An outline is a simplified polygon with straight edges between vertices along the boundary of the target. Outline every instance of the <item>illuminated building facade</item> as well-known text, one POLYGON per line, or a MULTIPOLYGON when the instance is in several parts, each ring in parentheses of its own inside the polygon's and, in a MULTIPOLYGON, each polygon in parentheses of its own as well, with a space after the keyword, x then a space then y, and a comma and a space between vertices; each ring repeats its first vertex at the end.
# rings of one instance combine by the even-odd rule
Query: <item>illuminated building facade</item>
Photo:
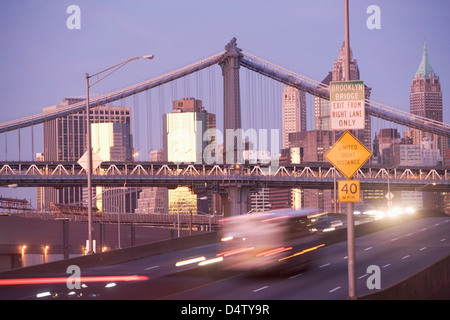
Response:
POLYGON ((306 113, 306 97, 305 93, 293 87, 285 86, 283 91, 282 102, 282 110, 283 118, 282 122, 283 132, 283 148, 288 148, 289 141, 288 137, 289 133, 294 132, 301 132, 307 130, 306 113))
MULTIPOLYGON (((42 160, 49 161, 78 161, 86 150, 86 114, 84 110, 83 112, 71 114, 51 120, 45 121, 43 125, 44 150, 42 160)), ((53 188, 45 187, 41 196, 42 202, 40 210, 49 208, 51 202, 56 204, 75 205, 83 205, 83 187, 75 187, 53 188)), ((122 123, 130 125, 130 108, 118 106, 99 106, 90 109, 90 119, 91 123, 122 123)), ((65 98, 61 104, 42 109, 44 113, 51 112, 85 100, 84 98, 65 98)))
MULTIPOLYGON (((102 160, 107 162, 116 161, 132 161, 132 144, 130 123, 110 122, 102 123, 91 123, 91 129, 92 149, 102 160)), ((96 199, 94 203, 98 210, 102 212, 132 212, 136 204, 136 196, 137 190, 133 188, 122 189, 114 188, 95 187, 93 196, 96 199)))
MULTIPOLYGON (((197 100, 193 98, 183 98, 185 99, 173 101, 173 109, 171 113, 163 114, 163 149, 164 155, 163 160, 178 163, 203 163, 203 149, 215 139, 213 137, 208 141, 203 141, 203 136, 206 130, 215 128, 215 115, 209 113, 203 108, 201 100, 197 100)), ((213 199, 212 192, 208 192, 200 195, 192 192, 198 188, 201 190, 202 186, 190 186, 192 187, 183 186, 173 189, 168 189, 168 214, 184 213, 199 214, 211 214, 215 211, 213 208, 213 199), (199 200, 204 197, 206 197, 206 200, 199 200)))

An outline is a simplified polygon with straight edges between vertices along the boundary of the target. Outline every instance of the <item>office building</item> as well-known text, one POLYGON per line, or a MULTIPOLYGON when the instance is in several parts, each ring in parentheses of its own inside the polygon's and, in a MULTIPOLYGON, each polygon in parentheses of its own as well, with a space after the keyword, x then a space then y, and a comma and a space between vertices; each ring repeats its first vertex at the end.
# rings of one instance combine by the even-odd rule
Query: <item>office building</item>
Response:
MULTIPOLYGON (((312 131, 289 133, 289 144, 291 152, 291 163, 316 162, 322 162, 327 161, 324 157, 325 153, 335 144, 335 135, 333 131, 317 130, 312 131)), ((300 203, 303 208, 320 208, 330 212, 334 212, 334 190, 321 188, 323 189, 293 189, 291 195, 292 207, 299 208, 300 203)))
MULTIPOLYGON (((43 157, 44 161, 78 161, 86 150, 86 113, 83 111, 44 122, 43 127, 44 148, 43 157)), ((42 209, 49 209, 50 203, 83 206, 83 187, 66 187, 62 188, 44 188, 42 196, 42 209)), ((90 119, 91 123, 121 123, 130 125, 130 107, 97 106, 90 110, 90 119)), ((85 101, 85 98, 65 98, 61 104, 42 109, 44 113, 53 112, 66 107, 72 104, 85 101)))
MULTIPOLYGON (((130 123, 110 122, 104 122, 102 123, 91 123, 91 143, 93 152, 97 154, 104 162, 118 161, 132 161, 132 145, 130 123)), ((136 205, 136 193, 139 191, 135 188, 120 189, 97 186, 93 189, 94 204, 97 209, 102 212, 131 212, 136 205)), ((87 188, 83 188, 85 193, 82 197, 87 197, 87 188)))
MULTIPOLYGON (((135 213, 146 214, 162 214, 168 212, 167 201, 167 188, 161 187, 144 187, 140 193, 135 213)), ((150 154, 150 162, 161 162, 163 159, 163 150, 152 150, 150 154)))
MULTIPOLYGON (((428 57, 428 53, 426 43, 424 42, 421 61, 417 70, 411 82, 410 103, 410 113, 441 122, 443 121, 443 103, 440 79, 432 67, 428 57)), ((447 153, 448 143, 447 138, 429 133, 425 133, 419 130, 411 129, 412 138, 414 143, 419 145, 426 141, 424 146, 428 151, 424 156, 424 162, 429 163, 433 163, 439 157, 444 158, 447 153), (430 145, 431 141, 435 141, 435 146, 430 145), (439 149, 439 154, 435 151, 432 149, 439 149)), ((429 208, 435 208, 442 205, 442 207, 447 206, 444 204, 446 195, 432 192, 428 192, 424 200, 424 207, 429 208)))
POLYGON ((289 142, 288 137, 289 133, 296 132, 302 132, 307 130, 306 113, 306 97, 305 92, 299 90, 293 87, 285 86, 283 91, 282 102, 282 117, 283 139, 283 149, 288 147, 289 142))
POLYGON ((411 82, 410 105, 410 112, 417 115, 442 122, 443 118, 442 93, 439 76, 434 71, 428 59, 428 56, 426 44, 424 42, 422 59, 418 68, 411 82))
MULTIPOLYGON (((215 115, 207 112, 202 105, 202 101, 191 98, 182 98, 184 99, 174 101, 172 112, 163 115, 163 157, 164 161, 179 163, 203 163, 203 151, 207 145, 213 143, 215 137, 210 137, 209 141, 203 141, 203 136, 206 130, 215 128, 215 115)), ((168 214, 186 213, 197 214, 213 214, 216 210, 214 207, 213 195, 211 191, 204 191, 204 194, 198 194, 194 193, 196 187, 201 190, 202 186, 193 186, 190 187, 184 186, 168 190, 168 214), (206 197, 206 200, 199 200, 204 197, 206 197)))
MULTIPOLYGON (((322 83, 326 85, 329 85, 331 81, 339 81, 360 80, 360 75, 359 68, 356 59, 353 59, 353 54, 350 48, 350 79, 345 79, 345 47, 343 42, 338 54, 338 58, 334 63, 332 69, 324 79, 322 83)), ((330 106, 329 101, 316 97, 314 99, 314 130, 330 130, 330 106)), ((356 138, 370 150, 371 150, 371 123, 369 114, 365 113, 365 129, 359 130, 355 130, 354 134, 356 138)), ((365 85, 365 99, 370 99, 371 89, 365 85)))
MULTIPOLYGON (((426 44, 424 42, 422 57, 422 59, 416 72, 411 82, 410 101, 410 112, 413 114, 437 121, 443 122, 443 106, 441 86, 439 76, 434 71, 429 61, 426 44)), ((427 133, 417 130, 412 130, 413 136, 413 142, 416 144, 420 144, 424 136, 428 136, 433 140, 437 140, 437 146, 441 152, 441 155, 446 155, 447 141, 443 137, 427 133)))

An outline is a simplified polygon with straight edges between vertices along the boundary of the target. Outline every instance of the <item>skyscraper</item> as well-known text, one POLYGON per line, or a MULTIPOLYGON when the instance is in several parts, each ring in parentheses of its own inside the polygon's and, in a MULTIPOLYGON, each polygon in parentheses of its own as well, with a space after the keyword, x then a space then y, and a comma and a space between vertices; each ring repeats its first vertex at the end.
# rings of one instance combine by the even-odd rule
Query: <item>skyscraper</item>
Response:
MULTIPOLYGON (((330 107, 330 101, 319 98, 314 96, 314 130, 323 131, 325 132, 315 134, 318 139, 315 145, 317 157, 317 161, 324 161, 323 156, 329 148, 339 137, 344 131, 335 131, 331 132, 330 107), (330 137, 327 135, 332 135, 333 139, 330 137)), ((327 75, 321 83, 329 85, 331 81, 347 81, 360 79, 360 73, 357 60, 353 58, 353 54, 351 48, 349 53, 350 79, 345 79, 346 69, 346 61, 345 42, 343 42, 338 53, 338 59, 334 61, 332 69, 327 75)), ((330 201, 325 201, 322 199, 333 199, 333 196, 328 192, 331 190, 306 190, 311 194, 305 194, 302 201, 305 205, 308 201, 313 201, 314 204, 325 208, 330 205, 330 201)), ((354 130, 353 133, 358 140, 362 143, 370 150, 371 148, 371 124, 369 115, 366 111, 365 116, 365 128, 361 130, 354 130)), ((365 85, 365 98, 370 99, 371 89, 365 85)), ((307 158, 303 156, 305 162, 307 158)), ((313 149, 308 152, 314 152, 313 149)), ((329 209, 334 211, 334 208, 329 209)), ((311 135, 310 139, 314 137, 311 135)))
POLYGON ((288 148, 289 144, 288 138, 290 133, 297 132, 303 132, 307 130, 306 113, 306 97, 305 92, 299 90, 293 87, 285 86, 283 91, 282 106, 282 111, 283 117, 282 121, 283 127, 283 149, 288 148))
MULTIPOLYGON (((324 84, 328 85, 332 81, 341 81, 360 80, 360 75, 359 68, 356 59, 353 59, 353 54, 350 48, 350 79, 345 79, 345 47, 343 42, 338 54, 338 58, 334 63, 332 69, 322 82, 324 84)), ((315 115, 314 126, 314 130, 330 130, 330 108, 329 101, 316 97, 314 99, 314 111, 315 115)), ((371 147, 371 124, 369 115, 366 111, 365 118, 365 129, 361 130, 355 130, 354 134, 370 151, 371 147)), ((365 98, 369 100, 371 92, 371 88, 365 86, 365 98)))
MULTIPOLYGON (((434 71, 428 59, 426 43, 424 43, 423 50, 422 59, 411 83, 410 102, 410 113, 441 122, 443 121, 443 106, 440 79, 434 71)), ((446 150, 446 143, 443 142, 441 138, 431 134, 433 140, 438 140, 438 147, 441 151, 441 155, 444 155, 446 150)), ((421 131, 415 130, 413 136, 413 142, 416 144, 420 144, 424 135, 421 131)))
MULTIPOLYGON (((44 122, 43 129, 44 147, 43 160, 48 161, 77 161, 84 153, 86 149, 86 116, 84 111, 44 122)), ((42 199, 42 210, 49 207, 50 202, 57 204, 73 204, 82 205, 83 201, 83 196, 82 187, 66 187, 62 188, 44 188, 42 199)), ((97 106, 90 110, 90 117, 91 123, 105 123, 109 122, 116 123, 122 123, 130 125, 130 107, 97 106)), ((43 109, 44 113, 53 111, 84 100, 84 98, 65 98, 60 105, 51 106, 43 109)))
MULTIPOLYGON (((213 136, 209 141, 203 141, 203 135, 207 129, 215 128, 215 114, 208 113, 202 106, 202 101, 191 98, 184 98, 180 100, 173 101, 173 109, 171 113, 163 114, 163 153, 164 161, 179 163, 203 163, 203 151, 208 144, 215 140, 213 136)), ((186 212, 197 214, 198 212, 211 214, 213 212, 212 203, 213 203, 212 194, 207 196, 207 200, 198 200, 197 195, 189 187, 183 186, 168 191, 168 213, 177 214, 181 207, 186 212)))
MULTIPOLYGON (((92 149, 103 161, 111 162, 112 161, 132 161, 132 144, 130 123, 110 122, 104 122, 102 123, 91 123, 92 149)), ((116 212, 120 211, 130 212, 136 205, 136 188, 128 188, 128 190, 120 190, 117 188, 112 188, 97 186, 94 190, 95 204, 98 210, 102 212, 116 212)), ((87 188, 85 188, 83 197, 87 197, 87 188)))
MULTIPOLYGON (((437 121, 443 122, 443 107, 442 94, 439 76, 434 71, 429 61, 426 43, 424 42, 422 55, 422 59, 411 83, 410 102, 410 113, 437 121)), ((448 144, 447 138, 429 133, 425 133, 419 130, 411 129, 413 143, 421 145, 424 140, 431 146, 430 141, 435 141, 435 145, 439 150, 439 154, 434 154, 431 158, 438 158, 446 155, 448 144)), ((444 207, 446 205, 441 201, 445 198, 445 194, 440 195, 435 192, 427 192, 423 200, 425 208, 435 208, 441 205, 444 207)), ((432 152, 430 149, 428 152, 432 152)))

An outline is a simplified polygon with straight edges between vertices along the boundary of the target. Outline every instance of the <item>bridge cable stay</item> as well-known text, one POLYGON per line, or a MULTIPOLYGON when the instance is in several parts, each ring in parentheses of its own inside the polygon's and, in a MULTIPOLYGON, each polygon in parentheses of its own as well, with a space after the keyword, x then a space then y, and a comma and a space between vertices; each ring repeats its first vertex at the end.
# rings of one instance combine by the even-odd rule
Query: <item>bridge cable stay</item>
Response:
MULTIPOLYGON (((305 92, 329 101, 329 86, 306 77, 257 57, 247 52, 243 51, 244 57, 240 60, 241 65, 254 71, 262 74, 273 79, 297 88, 305 92)), ((366 99, 366 110, 370 115, 410 127, 444 136, 450 137, 450 125, 403 111, 366 99)))
MULTIPOLYGON (((215 84, 216 75, 213 67, 223 60, 226 50, 210 57, 168 73, 110 93, 91 99, 91 107, 108 104, 120 100, 124 102, 127 97, 134 95, 134 102, 135 118, 139 119, 139 112, 138 93, 154 88, 158 88, 158 117, 162 116, 166 105, 164 84, 172 82, 172 95, 177 89, 176 80, 182 78, 184 95, 190 95, 190 75, 206 68, 210 70, 207 74, 209 86, 209 112, 217 114, 216 102, 217 97, 215 84)), ((270 96, 268 84, 269 78, 281 83, 295 87, 305 92, 329 101, 329 86, 274 64, 242 50, 243 56, 240 60, 241 65, 248 69, 262 76, 248 75, 246 77, 251 93, 245 98, 250 105, 260 102, 260 106, 269 105, 270 96), (260 90, 259 97, 256 97, 256 90, 260 90)), ((450 125, 402 111, 377 102, 366 99, 366 111, 372 116, 412 128, 430 132, 450 138, 450 125)), ((34 126, 55 118, 85 110, 85 102, 81 101, 66 107, 59 108, 54 112, 49 112, 0 123, 0 133, 5 133, 5 158, 7 158, 8 147, 6 132, 18 129, 19 160, 21 156, 21 133, 20 129, 31 126, 32 156, 34 160, 34 126)), ((258 110, 249 110, 262 121, 264 115, 269 116, 270 110, 264 111, 255 106, 258 110)), ((196 73, 196 90, 199 95, 203 92, 201 81, 203 74, 196 73)), ((138 121, 135 121, 135 137, 138 138, 140 130, 138 121)), ((157 121, 159 128, 159 141, 162 141, 162 134, 161 121, 157 121)), ((151 101, 147 100, 147 109, 151 108, 151 101)), ((252 122, 250 126, 256 129, 256 123, 252 122)), ((250 121, 258 121, 251 117, 250 121)), ((139 142, 135 145, 140 148, 139 142)), ((275 106, 271 108, 275 112, 275 106)), ((273 97, 275 103, 275 93, 273 97)), ((271 117, 273 121, 276 117, 271 117)))
MULTIPOLYGON (((134 133, 133 137, 134 143, 133 147, 135 153, 139 154, 141 150, 140 145, 140 126, 139 105, 139 94, 135 94, 133 97, 133 103, 134 119, 134 123, 132 127, 134 127, 134 133)), ((134 154, 133 157, 134 159, 134 154)))
MULTIPOLYGON (((329 95, 328 86, 316 81, 288 70, 257 57, 247 52, 243 51, 244 55, 240 61, 241 65, 245 67, 281 82, 298 88, 306 92, 327 100, 329 100, 329 95)), ((104 105, 111 102, 152 88, 185 76, 202 69, 215 64, 222 60, 225 52, 220 53, 185 67, 163 75, 114 92, 92 99, 91 106, 104 105)), ((367 100, 366 110, 369 114, 418 129, 446 136, 450 136, 450 125, 440 122, 433 121, 429 119, 398 110, 373 101, 367 100)), ((35 115, 2 123, 0 125, 0 133, 1 133, 29 126, 33 124, 38 124, 48 120, 81 111, 85 107, 83 101, 70 106, 58 109, 56 112, 35 115)))
MULTIPOLYGON (((225 53, 225 51, 176 70, 162 75, 116 91, 93 98, 90 102, 90 107, 93 107, 107 104, 138 93, 157 87, 174 80, 185 76, 212 65, 214 65, 221 61, 225 53)), ((32 124, 39 124, 45 121, 57 118, 82 111, 85 109, 85 102, 84 101, 60 108, 53 112, 48 112, 0 123, 0 133, 11 131, 30 126, 32 124)))

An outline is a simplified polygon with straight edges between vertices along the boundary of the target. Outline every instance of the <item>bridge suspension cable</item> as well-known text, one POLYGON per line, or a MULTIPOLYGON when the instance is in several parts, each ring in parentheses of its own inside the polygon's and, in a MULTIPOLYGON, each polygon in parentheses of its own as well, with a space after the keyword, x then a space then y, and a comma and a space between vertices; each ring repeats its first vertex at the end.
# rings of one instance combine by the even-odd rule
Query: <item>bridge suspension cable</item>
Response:
MULTIPOLYGON (((251 70, 262 74, 273 79, 296 88, 303 91, 326 100, 330 100, 329 93, 329 86, 284 68, 262 59, 248 52, 242 51, 244 56, 241 60, 241 65, 251 70)), ((386 120, 413 128, 425 131, 444 136, 450 137, 450 125, 448 124, 403 111, 366 99, 366 111, 371 115, 386 120)))
MULTIPOLYGON (((225 51, 176 70, 151 79, 144 81, 132 86, 115 91, 111 93, 92 98, 89 104, 91 108, 97 106, 104 105, 153 88, 157 87, 169 82, 183 77, 195 72, 216 64, 223 58, 225 51)), ((48 112, 9 121, 0 124, 0 133, 11 131, 45 122, 45 121, 50 120, 70 114, 80 112, 85 110, 85 102, 84 101, 65 107, 59 108, 54 112, 48 112)))
MULTIPOLYGON (((329 86, 287 69, 260 58, 246 51, 242 51, 243 55, 240 60, 241 65, 251 70, 285 84, 292 86, 312 95, 313 95, 329 101, 329 86)), ((226 50, 222 52, 166 74, 157 77, 120 90, 93 98, 90 103, 90 107, 104 105, 127 97, 162 85, 169 82, 186 76, 218 63, 223 60, 226 50)), ((366 102, 366 110, 370 115, 399 124, 440 135, 450 137, 450 125, 448 124, 405 112, 367 99, 366 102)), ((0 133, 3 133, 42 123, 46 121, 85 110, 85 102, 80 102, 69 106, 60 108, 53 112, 49 112, 0 123, 0 133)))

